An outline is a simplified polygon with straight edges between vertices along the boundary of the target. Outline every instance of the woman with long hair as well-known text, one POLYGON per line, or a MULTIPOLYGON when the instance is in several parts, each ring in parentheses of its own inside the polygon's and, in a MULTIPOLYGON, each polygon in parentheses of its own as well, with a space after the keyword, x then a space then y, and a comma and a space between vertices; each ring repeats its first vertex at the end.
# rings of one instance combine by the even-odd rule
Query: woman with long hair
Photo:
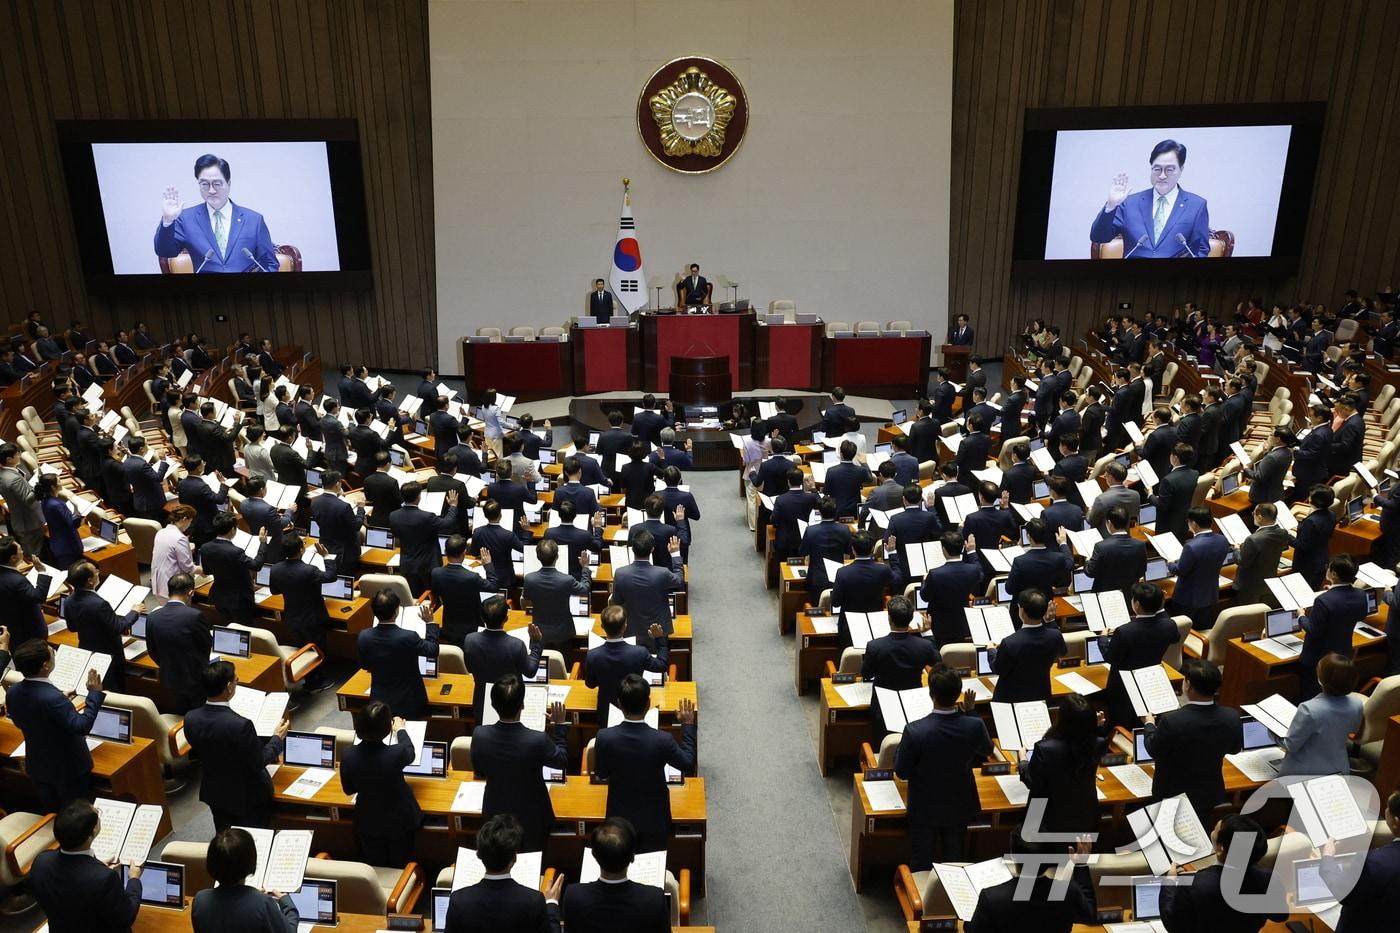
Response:
POLYGON ((1040 830, 1044 832, 1081 834, 1095 832, 1099 821, 1099 807, 1096 778, 1097 766, 1107 747, 1098 732, 1102 717, 1082 695, 1070 694, 1060 702, 1057 721, 1035 745, 1021 766, 1021 781, 1028 786, 1032 803, 1043 799, 1045 807, 1040 830))

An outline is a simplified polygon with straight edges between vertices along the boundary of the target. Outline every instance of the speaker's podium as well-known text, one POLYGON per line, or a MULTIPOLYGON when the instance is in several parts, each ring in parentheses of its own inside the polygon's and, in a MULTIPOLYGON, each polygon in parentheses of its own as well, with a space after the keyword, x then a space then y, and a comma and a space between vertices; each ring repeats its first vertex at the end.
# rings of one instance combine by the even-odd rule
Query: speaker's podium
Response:
POLYGON ((965 345, 944 344, 941 348, 943 367, 948 378, 953 382, 962 383, 966 381, 968 361, 972 348, 965 345))
POLYGON ((639 316, 643 362, 643 387, 650 392, 671 392, 677 400, 687 401, 675 394, 676 388, 695 390, 695 380, 701 380, 707 404, 718 395, 721 402, 734 392, 753 388, 754 328, 755 313, 749 310, 733 314, 667 314, 643 313, 639 316), (673 382, 673 375, 682 377, 680 383, 673 382))
POLYGON ((673 401, 685 404, 723 405, 733 397, 733 380, 728 356, 706 356, 702 357, 672 357, 670 363, 668 394, 673 401))

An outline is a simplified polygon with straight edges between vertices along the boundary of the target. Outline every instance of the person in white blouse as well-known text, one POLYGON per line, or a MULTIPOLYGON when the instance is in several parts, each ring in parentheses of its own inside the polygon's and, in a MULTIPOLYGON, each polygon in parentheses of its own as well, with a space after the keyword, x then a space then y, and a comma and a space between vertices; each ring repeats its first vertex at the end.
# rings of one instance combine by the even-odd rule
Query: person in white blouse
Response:
POLYGON ((168 582, 176 575, 182 573, 195 574, 197 570, 190 541, 187 534, 195 515, 194 508, 180 504, 169 512, 170 523, 155 534, 151 560, 151 588, 162 604, 169 600, 168 582))

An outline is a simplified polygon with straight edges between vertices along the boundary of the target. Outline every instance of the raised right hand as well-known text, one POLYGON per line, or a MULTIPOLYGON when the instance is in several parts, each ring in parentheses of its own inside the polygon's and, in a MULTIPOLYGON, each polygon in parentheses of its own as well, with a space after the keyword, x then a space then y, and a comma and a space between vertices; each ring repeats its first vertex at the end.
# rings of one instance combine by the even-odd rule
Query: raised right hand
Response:
POLYGON ((162 225, 169 226, 180 216, 181 206, 177 189, 171 185, 164 190, 161 210, 162 214, 162 225))
POLYGON ((1128 195, 1129 178, 1127 173, 1121 172, 1114 177, 1105 206, 1105 211, 1113 210, 1125 200, 1128 195))
POLYGON ((688 699, 681 699, 678 705, 677 718, 680 723, 684 725, 691 725, 695 723, 696 717, 696 713, 694 701, 688 699))
POLYGON ((102 679, 100 674, 94 669, 89 669, 87 675, 85 684, 86 688, 89 692, 102 690, 102 679))
POLYGON ((395 733, 406 728, 406 722, 401 716, 395 716, 393 719, 391 729, 395 733))

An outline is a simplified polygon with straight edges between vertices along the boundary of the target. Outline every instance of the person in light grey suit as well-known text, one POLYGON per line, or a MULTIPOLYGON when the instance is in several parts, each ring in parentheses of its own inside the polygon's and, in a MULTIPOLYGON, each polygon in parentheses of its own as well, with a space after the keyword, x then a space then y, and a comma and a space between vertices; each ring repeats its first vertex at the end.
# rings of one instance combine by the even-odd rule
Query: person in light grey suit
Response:
POLYGON ((587 596, 591 588, 591 579, 587 562, 580 562, 581 576, 576 580, 569 574, 555 569, 559 551, 557 540, 545 539, 536 546, 536 553, 542 569, 525 575, 523 585, 524 596, 532 606, 532 620, 542 633, 543 648, 565 651, 571 648, 575 633, 570 602, 571 597, 587 596))
POLYGON ((1296 775, 1313 776, 1351 773, 1348 751, 1351 733, 1360 732, 1363 722, 1363 699, 1353 692, 1357 677, 1355 664, 1350 658, 1334 652, 1324 656, 1317 664, 1316 675, 1322 693, 1300 704, 1283 741, 1285 755, 1279 765, 1280 776, 1296 775))
POLYGON ((1107 466, 1104 471, 1109 483, 1108 488, 1097 496, 1091 506, 1088 517, 1088 524, 1103 532, 1106 515, 1110 508, 1119 507, 1124 509, 1132 523, 1137 523, 1141 502, 1141 498, 1136 491, 1124 485, 1128 469, 1116 461, 1107 466))
POLYGON ((242 448, 242 454, 249 476, 258 476, 265 480, 275 480, 276 472, 272 463, 269 450, 261 443, 266 430, 260 425, 251 425, 244 429, 245 442, 242 448))
POLYGON ((1238 567, 1234 587, 1236 605, 1264 603, 1275 606, 1277 602, 1267 587, 1266 580, 1277 576, 1282 553, 1290 544, 1289 534, 1276 524, 1277 508, 1273 503, 1264 502, 1257 505, 1254 510, 1256 529, 1239 547, 1238 567))
POLYGON ((651 555, 655 540, 651 532, 643 530, 632 539, 633 563, 613 570, 614 580, 610 603, 624 607, 627 612, 628 634, 636 637, 637 643, 655 651, 655 644, 649 632, 651 625, 658 624, 668 636, 673 632, 673 622, 668 599, 670 593, 684 587, 685 579, 680 554, 680 538, 670 538, 669 549, 672 563, 670 570, 653 564, 651 555))
POLYGON ((9 513, 7 521, 11 535, 19 542, 26 558, 33 562, 39 558, 44 539, 44 531, 46 524, 39 499, 34 490, 32 473, 21 464, 19 448, 11 443, 0 444, 0 493, 4 499, 9 513))

